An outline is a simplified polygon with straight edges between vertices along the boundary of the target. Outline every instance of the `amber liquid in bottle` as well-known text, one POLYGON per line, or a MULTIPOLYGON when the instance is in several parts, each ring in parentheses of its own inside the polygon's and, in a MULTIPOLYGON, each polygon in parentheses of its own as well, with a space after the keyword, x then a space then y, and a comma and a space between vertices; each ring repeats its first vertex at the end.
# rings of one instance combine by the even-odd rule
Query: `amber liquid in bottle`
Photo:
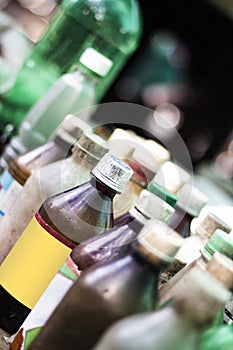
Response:
MULTIPOLYGON (((113 207, 112 200, 116 192, 109 187, 105 185, 93 176, 90 181, 78 187, 73 188, 62 193, 54 195, 46 200, 36 215, 36 219, 43 228, 62 243, 72 249, 80 242, 97 234, 102 233, 108 229, 113 227, 113 207)), ((19 328, 31 310, 8 293, 7 290, 0 286, 0 327, 10 334, 14 334, 19 328)), ((32 247, 32 249, 37 249, 37 247, 32 247)))

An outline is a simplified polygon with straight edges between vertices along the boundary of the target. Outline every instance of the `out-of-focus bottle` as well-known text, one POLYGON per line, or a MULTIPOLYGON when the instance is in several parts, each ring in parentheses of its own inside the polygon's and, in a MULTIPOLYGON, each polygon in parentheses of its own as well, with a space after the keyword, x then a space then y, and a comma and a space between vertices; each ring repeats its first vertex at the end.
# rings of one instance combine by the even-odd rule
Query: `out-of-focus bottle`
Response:
POLYGON ((146 188, 153 178, 159 169, 163 161, 163 157, 160 158, 160 147, 158 150, 157 143, 151 140, 150 151, 145 147, 140 145, 133 151, 132 155, 127 162, 130 166, 133 169, 134 173, 121 195, 115 197, 114 202, 114 212, 116 218, 121 216, 133 207, 139 196, 142 190, 146 188), (152 143, 154 143, 154 148, 152 148, 152 143))
POLYGON ((18 135, 14 137, 4 151, 1 162, 4 167, 4 160, 16 156, 22 148, 26 151, 30 150, 48 141, 55 130, 69 112, 75 114, 80 118, 88 121, 90 114, 94 112, 94 108, 92 108, 96 102, 96 85, 101 77, 107 75, 112 66, 112 61, 107 58, 92 48, 89 48, 84 51, 79 60, 78 70, 74 72, 65 74, 52 85, 52 86, 30 110, 26 116, 18 131, 18 135))
POLYGON ((152 313, 146 313, 125 318, 125 319, 114 324, 97 343, 93 350, 107 350, 111 349, 118 350, 154 350, 172 350, 170 349, 178 350, 182 349, 189 350, 194 350, 199 349, 200 339, 202 332, 229 298, 230 294, 226 288, 205 271, 199 270, 194 270, 190 275, 186 283, 186 288, 181 290, 179 295, 175 301, 170 305, 152 313))
POLYGON ((73 285, 53 314, 29 347, 30 350, 42 349, 55 350, 63 349, 66 347, 71 348, 77 343, 82 350, 91 349, 105 329, 115 321, 119 319, 134 313, 153 310, 157 299, 156 292, 159 273, 161 269, 172 261, 174 255, 182 241, 181 237, 170 229, 170 234, 167 234, 167 225, 158 222, 155 226, 147 228, 145 226, 138 236, 138 241, 133 244, 130 253, 120 259, 94 266, 85 271, 73 285))
POLYGON ((180 166, 170 161, 166 161, 161 167, 155 176, 153 180, 154 181, 165 188, 172 193, 176 194, 182 186, 186 183, 190 183, 191 181, 191 176, 188 171, 185 170, 180 166))
POLYGON ((27 112, 32 106, 62 74, 75 70, 79 59, 84 50, 90 46, 113 61, 113 66, 110 73, 99 83, 97 100, 100 100, 127 60, 137 47, 139 41, 141 30, 141 18, 138 3, 134 0, 121 0, 116 3, 109 0, 99 0, 94 2, 91 0, 63 0, 48 27, 48 28, 40 40, 35 46, 19 73, 13 86, 9 92, 2 97, 1 112, 1 117, 5 123, 11 123, 18 127, 24 118, 27 112))
POLYGON ((230 259, 233 259, 233 241, 226 232, 222 231, 223 230, 217 229, 213 234, 203 248, 200 249, 200 257, 184 267, 178 272, 165 284, 159 289, 160 299, 160 305, 170 298, 172 291, 176 284, 180 282, 186 273, 188 271, 192 269, 196 266, 198 266, 203 269, 206 269, 208 262, 210 262, 216 252, 218 252, 226 256, 230 259))
POLYGON ((72 150, 73 155, 67 158, 40 168, 31 175, 16 197, 12 200, 8 198, 12 203, 5 213, 5 217, 2 219, 0 231, 0 251, 1 261, 8 253, 34 216, 44 201, 49 197, 55 194, 66 191, 71 188, 82 184, 90 180, 91 176, 90 172, 97 164, 100 160, 108 151, 108 146, 104 140, 90 131, 83 133, 81 137, 76 141, 72 150), (20 203, 24 203, 23 207, 20 203))
POLYGON ((4 171, 1 177, 2 182, 4 187, 0 199, 0 207, 3 212, 6 213, 13 203, 14 203, 26 181, 35 170, 45 165, 64 159, 72 154, 71 150, 74 143, 81 135, 86 130, 90 128, 90 127, 87 123, 73 115, 68 115, 56 130, 54 138, 51 141, 15 158, 9 165, 9 168, 4 171))
POLYGON ((15 245, 1 265, 0 274, 0 326, 9 333, 15 333, 41 296, 53 278, 76 244, 90 237, 103 232, 113 226, 113 219, 112 200, 117 192, 121 192, 132 174, 131 168, 117 158, 107 153, 91 172, 91 180, 81 185, 48 198, 43 204, 39 211, 29 224, 15 245))
MULTIPOLYGON (((161 278, 160 281, 161 285, 166 282, 170 280, 174 275, 188 264, 192 263, 195 260, 199 258, 201 254, 201 250, 207 242, 208 240, 217 229, 220 229, 228 233, 232 230, 228 225, 215 215, 209 211, 203 218, 196 227, 194 234, 184 240, 182 246, 177 253, 173 264, 171 264, 169 268, 161 274, 161 278)), ((174 281, 176 279, 171 279, 174 281)))
POLYGON ((226 325, 222 325, 217 327, 212 327, 209 329, 203 332, 201 339, 200 350, 230 350, 232 349, 233 339, 233 325, 230 326, 226 325))
POLYGON ((131 245, 137 238, 137 236, 143 227, 148 224, 151 219, 151 226, 157 221, 167 223, 174 211, 172 207, 154 194, 146 190, 143 190, 140 195, 138 200, 135 205, 134 208, 129 211, 128 216, 129 220, 125 224, 108 231, 102 234, 85 241, 75 247, 71 254, 71 257, 78 267, 78 269, 82 271, 97 263, 111 260, 124 255, 129 251, 131 245))
POLYGON ((169 300, 176 298, 182 289, 186 288, 186 281, 192 270, 198 268, 202 269, 207 271, 220 282, 229 290, 233 291, 233 261, 229 258, 220 253, 216 252, 213 256, 211 260, 201 265, 200 261, 190 268, 186 270, 184 274, 177 281, 172 287, 173 288, 168 288, 170 286, 167 286, 167 290, 166 294, 160 290, 160 305, 162 305, 169 300))
POLYGON ((182 186, 178 193, 178 200, 175 207, 175 213, 169 221, 168 225, 178 232, 184 238, 190 236, 190 228, 192 220, 196 217, 198 217, 202 209, 207 203, 208 199, 206 195, 192 185, 187 183, 182 186))

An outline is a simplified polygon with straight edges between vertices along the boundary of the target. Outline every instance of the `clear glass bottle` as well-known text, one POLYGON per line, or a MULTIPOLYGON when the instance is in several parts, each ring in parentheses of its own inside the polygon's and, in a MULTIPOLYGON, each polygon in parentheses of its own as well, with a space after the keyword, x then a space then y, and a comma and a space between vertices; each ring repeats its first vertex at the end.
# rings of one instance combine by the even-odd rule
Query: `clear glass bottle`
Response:
POLYGON ((196 266, 198 266, 203 269, 205 269, 208 263, 213 257, 216 252, 223 254, 229 258, 233 260, 233 241, 226 232, 219 229, 217 229, 209 239, 203 248, 200 249, 200 257, 184 267, 179 271, 165 284, 159 289, 160 301, 160 305, 170 298, 172 291, 176 284, 180 282, 186 273, 188 271, 192 269, 196 266))
POLYGON ((158 277, 160 269, 170 263, 182 240, 180 236, 170 231, 171 234, 167 234, 167 226, 158 222, 155 226, 143 229, 138 237, 138 241, 133 244, 130 253, 120 259, 98 265, 90 268, 80 276, 78 280, 75 282, 53 314, 29 347, 28 349, 33 350, 39 349, 56 350, 75 347, 77 343, 82 350, 91 349, 97 340, 107 327, 115 321, 119 319, 134 313, 153 310, 157 298, 156 294, 158 277))
POLYGON ((84 131, 91 127, 85 122, 73 115, 68 115, 56 130, 54 139, 49 142, 17 157, 10 163, 8 169, 5 170, 1 177, 4 187, 0 200, 0 208, 4 214, 7 212, 17 198, 25 183, 31 174, 37 169, 45 165, 64 159, 72 154, 71 149, 77 138, 79 138, 84 131))
POLYGON ((26 60, 16 79, 15 83, 11 89, 6 95, 2 96, 1 115, 5 123, 12 123, 18 127, 28 111, 32 106, 62 74, 75 70, 79 59, 84 50, 90 46, 113 61, 114 63, 110 73, 99 83, 97 101, 101 98, 124 65, 127 60, 137 47, 140 38, 141 26, 141 18, 138 3, 134 0, 124 0, 113 2, 110 0, 98 0, 94 2, 91 0, 63 0, 48 27, 48 28, 40 40, 34 47, 31 54, 26 60))
POLYGON ((72 150, 73 155, 67 158, 40 168, 32 174, 26 182, 24 186, 13 201, 11 200, 12 204, 5 213, 5 217, 1 221, 0 236, 0 262, 4 259, 17 240, 30 222, 44 201, 49 197, 55 194, 66 191, 71 188, 82 184, 90 180, 91 176, 90 172, 93 169, 108 150, 108 146, 104 140, 90 131, 82 133, 80 138, 76 141, 72 150), (20 203, 24 203, 23 207, 20 203))
POLYGON ((29 224, 15 245, 1 265, 0 274, 0 327, 11 334, 15 333, 36 303, 76 244, 90 237, 103 232, 113 226, 112 200, 116 193, 122 190, 132 174, 131 168, 117 158, 107 153, 92 171, 91 181, 50 197, 45 201, 39 211, 29 224))
POLYGON ((96 102, 96 85, 101 77, 107 75, 112 66, 112 61, 107 58, 92 48, 87 48, 80 57, 79 62, 78 70, 74 72, 65 74, 52 85, 52 86, 30 110, 26 116, 18 131, 18 135, 14 137, 4 151, 3 158, 7 158, 17 153, 21 149, 30 150, 48 141, 55 130, 69 112, 75 114, 80 118, 88 121, 90 114, 94 112, 92 107, 96 102))
POLYGON ((199 258, 201 254, 200 251, 210 238, 217 229, 221 229, 228 233, 232 230, 228 225, 215 215, 209 211, 196 226, 194 234, 189 237, 185 238, 181 248, 179 250, 176 255, 174 263, 170 265, 168 269, 161 274, 160 287, 169 280, 188 264, 199 258))
POLYGON ((137 238, 137 236, 143 227, 151 221, 151 227, 155 222, 159 221, 167 223, 174 211, 172 207, 154 194, 146 190, 142 190, 138 200, 133 209, 130 210, 129 215, 130 219, 129 222, 90 239, 83 242, 74 248, 71 254, 72 259, 81 271, 85 270, 91 266, 98 263, 112 260, 126 254, 129 250, 131 245, 137 238))
POLYGON ((178 200, 175 207, 175 213, 169 221, 168 225, 178 232, 183 238, 190 236, 190 228, 192 220, 196 217, 198 217, 202 209, 207 203, 208 199, 206 195, 198 189, 192 185, 187 183, 182 186, 178 193, 178 200))
MULTIPOLYGON (((176 300, 170 305, 152 313, 146 313, 128 317, 123 320, 116 323, 108 329, 92 350, 107 350, 111 349, 118 350, 155 350, 178 350, 182 349, 189 350, 196 350, 200 348, 200 339, 203 331, 215 316, 229 297, 230 293, 210 275, 205 271, 193 271, 187 281, 186 288, 182 290, 176 300)), ((40 349, 39 347, 34 349, 40 349)))

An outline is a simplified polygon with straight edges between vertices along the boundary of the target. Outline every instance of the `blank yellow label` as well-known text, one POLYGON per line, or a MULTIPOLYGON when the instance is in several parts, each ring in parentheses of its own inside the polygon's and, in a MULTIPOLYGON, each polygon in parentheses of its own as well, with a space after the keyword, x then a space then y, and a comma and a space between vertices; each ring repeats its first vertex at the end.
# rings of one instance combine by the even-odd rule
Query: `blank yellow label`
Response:
POLYGON ((0 267, 0 284, 17 300, 29 308, 32 309, 43 293, 59 269, 71 252, 71 249, 66 246, 51 235, 37 222, 36 218, 34 217, 23 233, 0 267))

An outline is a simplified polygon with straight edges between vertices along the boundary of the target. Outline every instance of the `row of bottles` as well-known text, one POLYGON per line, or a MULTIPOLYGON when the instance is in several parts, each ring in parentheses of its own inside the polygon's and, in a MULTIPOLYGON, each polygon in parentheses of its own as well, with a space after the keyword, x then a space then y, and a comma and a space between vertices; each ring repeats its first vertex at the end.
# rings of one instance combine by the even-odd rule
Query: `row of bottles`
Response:
MULTIPOLYGON (((68 300, 75 299, 68 308, 69 301, 62 300, 52 314, 38 335, 38 348, 53 349, 50 339, 54 338, 54 332, 61 334, 54 348, 64 348, 65 342, 70 341, 70 347, 77 341, 83 343, 83 348, 91 349, 102 331, 119 318, 143 311, 150 311, 159 306, 158 297, 163 301, 162 292, 179 273, 172 278, 171 267, 176 265, 183 248, 189 239, 196 238, 200 241, 199 249, 218 228, 225 231, 225 237, 231 228, 210 212, 193 230, 192 225, 193 218, 197 217, 208 200, 204 194, 189 183, 190 176, 183 168, 179 169, 182 176, 178 179, 173 177, 172 169, 178 167, 165 156, 164 148, 160 148, 162 156, 159 164, 159 151, 152 147, 153 141, 147 149, 154 150, 147 159, 146 146, 142 152, 141 141, 145 144, 145 140, 139 140, 136 147, 127 150, 128 154, 124 162, 107 153, 110 148, 115 153, 111 142, 114 135, 107 142, 93 132, 87 124, 73 116, 69 116, 60 126, 70 143, 66 143, 65 155, 59 160, 39 152, 42 146, 15 159, 8 169, 15 180, 4 195, 2 204, 6 205, 10 197, 12 187, 18 188, 19 192, 1 219, 1 244, 0 253, 2 265, 0 272, 2 305, 1 310, 1 327, 11 334, 15 333, 43 294, 50 282, 55 278, 58 270, 69 256, 77 267, 79 277, 67 294, 68 300), (85 327, 90 324, 89 317, 82 333, 85 337, 77 338, 81 334, 70 326, 68 334, 64 331, 65 325, 74 322, 69 312, 60 325, 62 331, 58 331, 58 321, 65 310, 74 310, 77 303, 80 314, 84 313, 90 294, 95 301, 95 294, 103 294, 96 304, 89 307, 98 314, 97 320, 93 315, 93 322, 104 328, 93 327, 93 336, 88 344, 85 327), (128 180, 133 184, 134 193, 130 208, 124 203, 124 212, 116 216, 113 204, 117 194, 127 188, 128 180), (159 262, 159 273, 156 278, 156 285, 142 282, 140 268, 133 267, 136 259, 137 264, 142 264, 143 271, 147 270, 145 263, 149 259, 148 271, 154 272, 153 264, 159 262), (114 302, 114 294, 123 299, 117 299, 124 311, 117 308, 121 314, 112 313, 102 301, 106 299, 114 302), (131 303, 129 291, 135 278, 139 278, 135 285, 135 293, 139 295, 134 309, 127 312, 127 303, 131 303), (153 307, 140 309, 140 305, 151 296, 153 291, 153 307), (99 316, 102 312, 102 307, 108 313, 107 320, 103 320, 104 326, 100 324, 99 316), (131 271, 128 284, 124 278, 126 271, 131 271), (158 287, 164 281, 168 282, 158 292, 158 287), (135 275, 134 268, 138 271, 140 278, 135 275), (140 246, 139 259, 136 252, 140 246), (172 176, 169 182, 169 176, 172 172, 172 176), (158 161, 153 163, 152 158, 158 161), (80 309, 81 304, 85 305, 80 309)), ((232 267, 228 260, 232 258, 229 253, 228 259, 214 257, 212 265, 205 270, 230 290, 232 281, 232 267), (221 279, 211 272, 217 270, 229 278, 221 279)), ((182 260, 182 265, 191 266, 190 261, 186 263, 182 260)), ((121 200, 125 202, 128 195, 124 195, 121 200)), ((176 287, 180 294, 179 282, 176 287)), ((230 236, 226 241, 232 242, 230 236)), ((119 151, 116 146, 115 152, 119 151)))

